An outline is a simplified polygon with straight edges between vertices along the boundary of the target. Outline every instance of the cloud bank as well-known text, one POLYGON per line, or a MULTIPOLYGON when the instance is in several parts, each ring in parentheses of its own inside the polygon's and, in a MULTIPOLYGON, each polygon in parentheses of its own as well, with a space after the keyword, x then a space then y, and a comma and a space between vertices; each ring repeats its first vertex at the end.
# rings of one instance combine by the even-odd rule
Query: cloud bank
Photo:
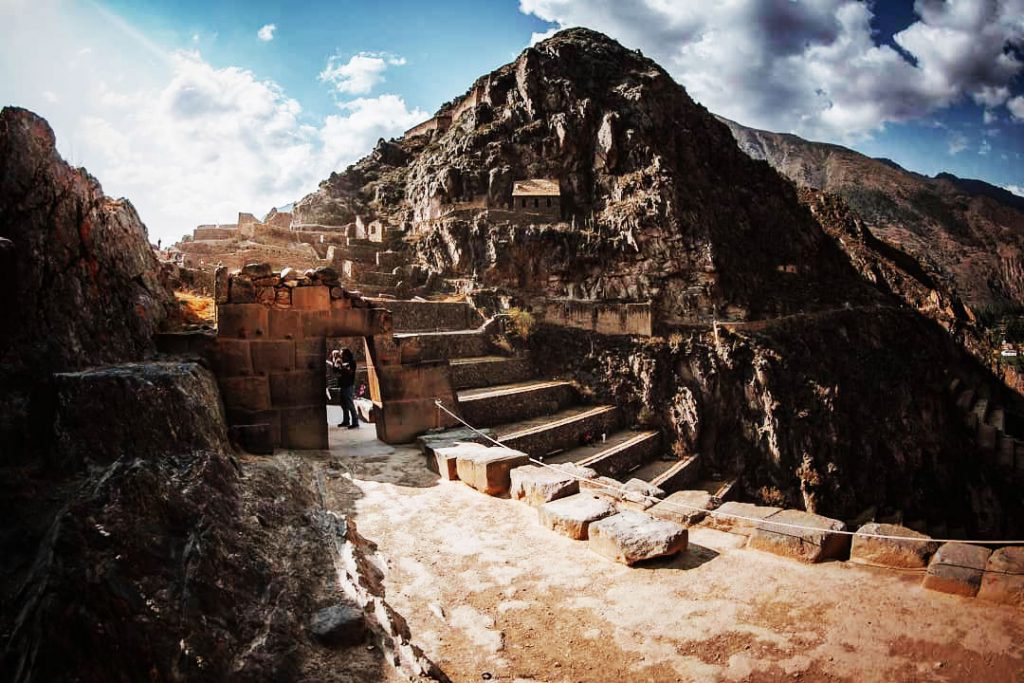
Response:
POLYGON ((563 27, 586 26, 609 34, 630 47, 638 47, 665 66, 694 98, 715 112, 755 127, 792 132, 809 137, 851 142, 869 135, 888 123, 914 120, 968 98, 990 111, 1006 106, 1013 117, 1024 119, 1024 97, 1011 95, 1010 85, 1024 66, 1019 56, 1024 43, 1024 0, 917 0, 914 5, 917 20, 894 36, 895 45, 876 44, 872 29, 873 4, 850 0, 691 2, 667 2, 663 0, 596 0, 585 3, 568 0, 520 0, 520 10, 563 27))
POLYGON ((264 25, 258 30, 257 35, 258 39, 265 42, 273 41, 274 37, 274 33, 277 27, 274 23, 264 25))
POLYGON ((391 66, 400 66, 406 63, 404 58, 387 53, 361 52, 351 57, 346 63, 341 63, 341 57, 332 56, 319 76, 319 81, 332 84, 339 93, 351 95, 367 94, 384 81, 384 73, 391 66))

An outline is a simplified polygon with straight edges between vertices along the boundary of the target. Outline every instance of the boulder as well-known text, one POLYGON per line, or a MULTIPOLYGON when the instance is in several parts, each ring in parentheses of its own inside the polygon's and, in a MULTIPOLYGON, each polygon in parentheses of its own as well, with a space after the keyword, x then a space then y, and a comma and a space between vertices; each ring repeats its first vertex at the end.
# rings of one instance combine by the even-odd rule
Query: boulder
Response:
POLYGON ((541 466, 528 465, 511 470, 511 482, 510 495, 513 499, 522 500, 532 506, 537 507, 551 501, 579 493, 579 478, 588 479, 595 477, 596 473, 590 468, 580 467, 570 463, 542 467, 541 466))
POLYGON ((622 501, 625 496, 624 486, 622 482, 606 476, 597 476, 588 480, 579 482, 580 491, 589 493, 601 496, 613 501, 618 502, 622 501))
POLYGON ((651 517, 643 513, 631 510, 626 510, 600 520, 590 525, 588 546, 592 551, 619 562, 629 565, 653 558, 672 555, 686 549, 688 540, 688 531, 677 523, 651 517))
POLYGON ((781 508, 766 506, 758 506, 750 503, 728 502, 718 508, 709 520, 709 526, 720 530, 742 535, 750 536, 759 522, 769 518, 781 512, 781 508))
POLYGON ((607 498, 587 493, 580 493, 542 504, 538 510, 538 518, 541 524, 552 530, 577 540, 586 540, 592 523, 616 513, 615 507, 607 498))
POLYGON ((319 610, 311 617, 308 627, 310 633, 318 642, 329 647, 340 647, 358 644, 364 640, 366 632, 366 625, 363 612, 356 604, 345 602, 339 603, 319 610))
POLYGON ((671 494, 662 501, 649 508, 646 512, 650 516, 679 524, 688 527, 701 521, 706 515, 713 503, 712 496, 709 492, 701 490, 693 491, 679 491, 671 494))
POLYGON ((834 532, 846 530, 845 524, 841 521, 798 510, 783 510, 760 522, 752 533, 748 542, 748 547, 811 563, 840 558, 849 547, 850 536, 834 532))
POLYGON ((662 498, 666 495, 663 490, 641 479, 633 478, 622 485, 623 491, 619 505, 620 509, 629 509, 643 511, 655 505, 656 501, 651 498, 662 498))
POLYGON ((1024 547, 1006 547, 995 550, 988 559, 977 598, 1010 605, 1020 608, 1024 608, 1024 547))
POLYGON ((458 445, 459 451, 456 457, 456 465, 458 478, 470 486, 489 495, 501 495, 510 489, 510 470, 529 463, 529 457, 523 452, 508 448, 495 446, 490 447, 479 444, 464 443, 458 445))
POLYGON ((858 534, 874 534, 905 537, 912 540, 900 540, 877 538, 859 535, 853 537, 850 556, 851 561, 859 563, 906 569, 926 567, 929 559, 939 547, 938 542, 932 541, 930 537, 903 526, 872 522, 858 528, 858 534))
POLYGON ((978 593, 985 568, 992 550, 981 546, 953 542, 941 545, 930 561, 923 583, 924 588, 932 590, 969 597, 973 597, 978 593))

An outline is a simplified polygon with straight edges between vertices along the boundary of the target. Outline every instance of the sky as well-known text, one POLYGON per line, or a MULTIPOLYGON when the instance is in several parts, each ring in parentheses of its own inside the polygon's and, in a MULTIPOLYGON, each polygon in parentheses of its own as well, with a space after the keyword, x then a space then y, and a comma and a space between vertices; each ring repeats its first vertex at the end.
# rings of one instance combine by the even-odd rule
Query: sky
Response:
POLYGON ((239 210, 261 215, 315 190, 319 181, 367 154, 379 138, 395 137, 468 89, 475 78, 515 58, 524 48, 563 27, 584 26, 599 30, 657 60, 701 105, 746 125, 844 145, 930 176, 942 171, 982 179, 1024 196, 1024 0, 699 0, 542 0, 322 2, 175 0, 0 0, 0 104, 26 107, 49 119, 62 156, 97 176, 108 195, 129 197, 148 227, 151 239, 171 243, 200 223, 233 222, 239 210))

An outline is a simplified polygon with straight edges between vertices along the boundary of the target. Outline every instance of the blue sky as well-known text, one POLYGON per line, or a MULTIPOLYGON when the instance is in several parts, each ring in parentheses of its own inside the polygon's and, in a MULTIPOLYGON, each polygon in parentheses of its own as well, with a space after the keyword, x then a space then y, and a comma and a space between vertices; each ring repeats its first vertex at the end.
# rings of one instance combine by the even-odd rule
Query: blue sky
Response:
POLYGON ((368 153, 377 138, 396 135, 466 89, 476 77, 512 59, 533 41, 560 27, 586 25, 606 33, 658 60, 701 104, 740 123, 846 145, 930 175, 944 170, 1024 192, 1024 81, 1020 60, 1024 36, 1024 0, 929 0, 864 3, 853 0, 736 0, 730 3, 664 2, 657 0, 521 0, 517 2, 220 2, 133 0, 0 0, 0 103, 23 105, 49 118, 63 155, 97 175, 110 195, 130 197, 155 238, 172 241, 199 222, 230 221, 239 209, 260 214, 312 191, 320 179, 368 153))

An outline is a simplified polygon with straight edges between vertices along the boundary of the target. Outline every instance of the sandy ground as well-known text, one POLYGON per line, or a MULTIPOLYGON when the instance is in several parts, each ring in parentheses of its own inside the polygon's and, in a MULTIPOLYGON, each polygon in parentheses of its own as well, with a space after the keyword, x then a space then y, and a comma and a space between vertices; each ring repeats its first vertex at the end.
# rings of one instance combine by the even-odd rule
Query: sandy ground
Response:
POLYGON ((414 448, 381 445, 369 424, 361 430, 331 430, 329 497, 338 508, 352 506, 360 533, 376 542, 388 562, 387 600, 408 620, 414 638, 454 681, 987 681, 1024 681, 1024 614, 1016 609, 930 592, 920 587, 920 573, 867 568, 837 562, 810 566, 743 547, 746 538, 701 527, 691 529, 689 550, 673 559, 630 569, 589 552, 585 542, 572 541, 538 525, 534 509, 522 503, 485 496, 460 483, 439 481, 414 448))

